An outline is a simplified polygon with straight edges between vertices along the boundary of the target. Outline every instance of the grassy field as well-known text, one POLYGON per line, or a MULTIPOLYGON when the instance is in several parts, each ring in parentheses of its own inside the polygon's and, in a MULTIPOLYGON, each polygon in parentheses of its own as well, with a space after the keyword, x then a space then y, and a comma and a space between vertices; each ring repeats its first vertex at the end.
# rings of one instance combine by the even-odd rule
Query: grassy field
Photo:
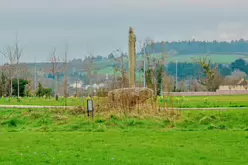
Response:
MULTIPOLYGON (((18 101, 17 98, 0 98, 0 105, 34 105, 51 106, 64 106, 65 104, 65 100, 64 98, 60 98, 57 102, 55 99, 56 98, 47 98, 29 97, 24 97, 20 99, 22 100, 20 101, 18 101)), ((86 106, 86 99, 78 98, 68 98, 67 101, 67 105, 70 106, 86 106)))
MULTIPOLYGON (((169 56, 166 58, 166 62, 176 62, 176 59, 179 62, 185 62, 194 63, 194 59, 202 56, 203 57, 209 57, 213 63, 229 64, 240 58, 246 58, 248 57, 247 55, 237 54, 187 54, 185 55, 179 55, 169 56)), ((155 54, 156 57, 160 58, 161 56, 161 54, 155 54)), ((139 62, 139 60, 143 60, 141 56, 140 55, 137 59, 139 62)))
POLYGON ((35 110, 27 109, 23 110, 13 109, 0 109, 0 164, 88 164, 170 164, 176 165, 221 164, 225 165, 238 164, 247 164, 248 158, 248 110, 236 111, 187 111, 179 112, 171 111, 149 114, 143 114, 139 115, 135 112, 126 115, 122 115, 117 112, 97 113, 94 119, 88 118, 81 110, 35 110))
POLYGON ((0 148, 0 164, 23 164, 27 165, 40 164, 91 164, 102 165, 117 164, 143 165, 150 164, 187 165, 211 164, 222 165, 247 164, 248 156, 247 148, 248 132, 213 131, 207 132, 169 132, 139 131, 127 131, 129 132, 117 131, 119 132, 90 133, 86 132, 50 133, 7 133, 1 135, 0 148))
POLYGON ((223 54, 211 54, 209 55, 181 55, 170 57, 168 58, 168 62, 176 62, 174 61, 178 60, 178 62, 187 62, 194 63, 194 59, 200 56, 208 56, 211 60, 214 63, 229 64, 240 58, 243 58, 247 56, 241 55, 235 55, 225 54, 227 55, 223 54))
POLYGON ((163 97, 158 99, 159 103, 161 106, 165 106, 167 102, 169 104, 173 103, 175 107, 192 108, 203 108, 222 107, 248 107, 248 101, 247 103, 248 97, 248 95, 227 95, 225 96, 197 96, 177 97, 172 97, 172 99, 171 99, 168 97, 163 97))
MULTIPOLYGON (((158 100, 159 105, 163 107, 168 106, 172 107, 171 103, 175 107, 193 108, 218 107, 248 107, 248 95, 228 95, 226 96, 197 96, 177 97, 173 97, 171 98, 166 96, 164 97, 159 97, 158 100)), ((53 98, 49 99, 41 98, 22 98, 20 102, 18 102, 16 98, 0 98, 0 105, 32 105, 63 106, 65 105, 65 100, 61 97, 58 102, 53 98)), ((67 105, 70 106, 81 106, 86 107, 86 98, 68 98, 67 101, 67 105)), ((107 102, 107 98, 96 98, 95 100, 96 104, 98 104, 100 99, 100 101, 105 99, 107 102)))

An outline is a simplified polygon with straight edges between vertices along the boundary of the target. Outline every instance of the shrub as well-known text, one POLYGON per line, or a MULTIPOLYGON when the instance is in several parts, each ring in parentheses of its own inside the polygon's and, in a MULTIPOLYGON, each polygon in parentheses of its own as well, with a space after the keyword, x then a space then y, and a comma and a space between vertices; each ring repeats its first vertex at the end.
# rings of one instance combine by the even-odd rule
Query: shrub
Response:
POLYGON ((48 88, 44 88, 41 84, 40 82, 38 88, 38 89, 36 93, 36 96, 40 97, 47 96, 51 96, 52 94, 52 89, 48 88))
POLYGON ((2 123, 2 125, 8 125, 8 127, 17 127, 18 121, 17 119, 11 119, 9 120, 8 120, 2 123))

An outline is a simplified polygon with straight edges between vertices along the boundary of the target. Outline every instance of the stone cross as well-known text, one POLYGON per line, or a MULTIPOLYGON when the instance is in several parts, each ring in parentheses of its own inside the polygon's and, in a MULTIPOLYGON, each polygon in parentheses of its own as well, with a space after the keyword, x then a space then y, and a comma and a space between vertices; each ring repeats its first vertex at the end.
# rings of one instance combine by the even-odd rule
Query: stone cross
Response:
POLYGON ((134 31, 132 27, 130 27, 129 32, 129 87, 131 88, 135 87, 136 77, 136 35, 135 37, 134 31))

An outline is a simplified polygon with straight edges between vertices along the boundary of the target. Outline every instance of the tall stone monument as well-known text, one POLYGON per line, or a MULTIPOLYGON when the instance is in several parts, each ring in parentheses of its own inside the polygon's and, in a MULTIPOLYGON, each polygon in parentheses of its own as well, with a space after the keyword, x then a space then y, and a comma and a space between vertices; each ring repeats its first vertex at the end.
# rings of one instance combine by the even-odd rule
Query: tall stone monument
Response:
POLYGON ((132 27, 130 27, 129 32, 129 87, 131 88, 135 87, 136 77, 136 35, 135 37, 134 31, 132 27))
POLYGON ((109 103, 114 106, 129 107, 133 107, 137 104, 143 103, 144 102, 153 96, 153 92, 151 89, 147 88, 143 88, 135 87, 136 77, 136 37, 134 33, 134 31, 132 27, 130 27, 129 32, 129 88, 125 88, 115 89, 108 92, 109 103))

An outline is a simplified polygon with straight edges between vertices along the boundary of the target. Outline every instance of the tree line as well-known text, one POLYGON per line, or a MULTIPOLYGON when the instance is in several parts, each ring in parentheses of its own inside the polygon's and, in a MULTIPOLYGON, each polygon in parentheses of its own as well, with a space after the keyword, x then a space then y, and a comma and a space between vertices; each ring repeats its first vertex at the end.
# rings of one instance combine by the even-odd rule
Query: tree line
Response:
MULTIPOLYGON (((177 68, 178 72, 177 71, 177 76, 179 80, 184 80, 190 77, 191 78, 196 79, 200 77, 202 73, 202 66, 198 63, 191 63, 181 62, 177 64, 177 68)), ((236 60, 230 64, 218 64, 217 67, 219 74, 224 77, 231 75, 232 73, 233 72, 237 70, 241 71, 248 75, 248 63, 243 59, 238 59, 236 60)), ((176 76, 176 63, 169 63, 167 67, 165 67, 165 71, 169 73, 168 74, 172 76, 176 76)), ((212 68, 214 65, 215 64, 212 64, 212 68)))
POLYGON ((220 54, 225 53, 242 53, 247 54, 248 52, 248 41, 247 41, 243 39, 239 39, 241 40, 230 41, 232 42, 222 41, 214 41, 208 42, 210 41, 195 41, 197 40, 184 41, 164 42, 165 41, 159 42, 153 42, 146 45, 142 48, 141 52, 145 51, 150 54, 155 53, 163 53, 165 52, 173 55, 178 54, 194 54, 198 53, 199 54, 220 53, 220 54))

